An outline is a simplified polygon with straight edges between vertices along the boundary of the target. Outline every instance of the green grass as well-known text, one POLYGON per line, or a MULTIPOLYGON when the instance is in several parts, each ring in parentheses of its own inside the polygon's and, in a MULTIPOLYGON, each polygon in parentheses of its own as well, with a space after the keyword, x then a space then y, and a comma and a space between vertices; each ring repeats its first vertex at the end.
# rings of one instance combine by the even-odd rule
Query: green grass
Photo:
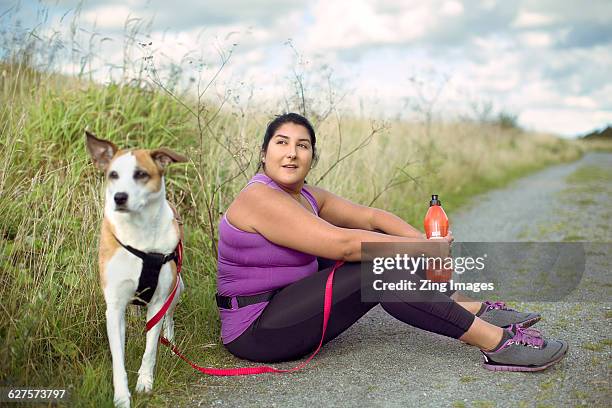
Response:
POLYGON ((603 168, 599 166, 593 165, 589 165, 587 166, 582 166, 569 176, 567 177, 567 181, 572 183, 595 182, 612 182, 612 175, 603 168))
POLYGON ((491 401, 483 400, 475 400, 477 401, 473 401, 473 406, 477 408, 493 408, 496 406, 495 402, 491 401))
POLYGON ((605 152, 612 152, 612 140, 605 140, 599 139, 601 140, 582 140, 580 141, 582 148, 588 151, 605 152))
POLYGON ((569 242, 584 241, 587 239, 583 236, 578 234, 569 234, 565 236, 564 236, 562 240, 564 242, 569 242))
POLYGON ((551 378, 544 381, 540 382, 540 386, 539 384, 540 389, 545 390, 551 390, 554 385, 555 385, 556 381, 556 379, 555 378, 551 378))
MULTIPOLYGON (((222 108, 206 100, 203 105, 180 93, 178 101, 143 78, 103 86, 85 80, 37 71, 19 60, 0 62, 0 154, 0 295, 3 299, 0 326, 0 381, 7 384, 72 389, 71 406, 110 406, 112 402, 111 366, 105 327, 104 302, 98 282, 97 245, 99 226, 102 217, 103 187, 101 175, 93 168, 85 151, 84 132, 85 128, 124 147, 169 147, 188 156, 191 162, 171 168, 167 177, 168 199, 176 204, 185 223, 185 260, 183 270, 187 290, 175 314, 177 345, 199 365, 223 367, 245 365, 227 353, 219 341, 220 324, 214 300, 216 272, 216 224, 224 210, 256 169, 257 147, 270 114, 255 110, 243 112, 236 108, 222 108), (200 124, 192 112, 202 108, 200 124)), ((437 192, 450 215, 474 195, 500 186, 547 165, 577 158, 582 150, 570 141, 495 126, 470 123, 434 124, 428 136, 422 124, 390 122, 365 146, 337 165, 323 180, 321 186, 356 202, 387 208, 421 229, 430 194, 437 192), (396 187, 385 189, 395 179, 396 187)), ((336 164, 338 148, 346 154, 371 132, 372 120, 347 116, 338 122, 332 117, 316 125, 320 143, 321 159, 308 180, 316 180, 336 164)), ((145 396, 133 395, 133 406, 167 406, 167 399, 189 398, 188 385, 200 377, 188 365, 161 350, 157 362, 153 395, 145 396)), ((144 348, 144 317, 129 313, 127 320, 126 366, 132 391, 144 348)), ((476 401, 476 406, 490 406, 490 402, 476 401)))
POLYGON ((473 376, 463 376, 459 378, 459 381, 462 383, 469 383, 473 382, 478 381, 478 378, 473 376))
POLYGON ((608 347, 612 346, 612 339, 603 339, 598 342, 590 342, 584 343, 580 346, 587 350, 597 352, 601 352, 605 351, 608 347))

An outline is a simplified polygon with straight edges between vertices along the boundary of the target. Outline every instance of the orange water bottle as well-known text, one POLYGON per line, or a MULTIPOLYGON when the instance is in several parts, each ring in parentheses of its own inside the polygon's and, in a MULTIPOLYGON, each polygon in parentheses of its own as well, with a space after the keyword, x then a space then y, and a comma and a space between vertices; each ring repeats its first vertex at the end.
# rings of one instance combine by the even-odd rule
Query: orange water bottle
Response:
MULTIPOLYGON (((432 195, 429 208, 424 219, 424 228, 428 239, 441 239, 448 235, 449 227, 449 221, 447 216, 442 207, 437 195, 432 195)), ((426 275, 427 279, 436 282, 449 282, 452 276, 452 268, 445 268, 444 265, 446 263, 444 259, 432 260, 427 263, 426 275)))

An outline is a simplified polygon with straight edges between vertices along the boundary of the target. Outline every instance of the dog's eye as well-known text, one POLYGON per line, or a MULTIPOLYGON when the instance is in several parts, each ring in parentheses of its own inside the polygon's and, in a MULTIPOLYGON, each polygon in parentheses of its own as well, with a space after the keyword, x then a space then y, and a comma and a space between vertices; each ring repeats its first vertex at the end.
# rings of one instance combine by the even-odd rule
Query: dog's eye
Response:
POLYGON ((111 171, 108 175, 109 179, 118 179, 119 177, 118 173, 115 171, 111 171))
POLYGON ((136 170, 134 173, 134 179, 143 179, 148 177, 148 174, 145 172, 141 170, 136 170))

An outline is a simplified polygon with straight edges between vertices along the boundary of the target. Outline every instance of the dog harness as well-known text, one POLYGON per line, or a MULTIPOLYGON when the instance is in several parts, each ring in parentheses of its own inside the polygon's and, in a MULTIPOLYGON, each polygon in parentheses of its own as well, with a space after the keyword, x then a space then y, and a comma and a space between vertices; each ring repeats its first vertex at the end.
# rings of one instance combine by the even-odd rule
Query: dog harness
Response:
POLYGON ((171 254, 149 253, 141 251, 123 243, 114 237, 121 246, 134 255, 142 259, 143 263, 135 296, 131 303, 140 306, 144 306, 149 303, 157 287, 159 275, 161 268, 164 264, 173 260, 177 263, 177 268, 180 260, 179 251, 181 244, 180 240, 176 248, 171 254))

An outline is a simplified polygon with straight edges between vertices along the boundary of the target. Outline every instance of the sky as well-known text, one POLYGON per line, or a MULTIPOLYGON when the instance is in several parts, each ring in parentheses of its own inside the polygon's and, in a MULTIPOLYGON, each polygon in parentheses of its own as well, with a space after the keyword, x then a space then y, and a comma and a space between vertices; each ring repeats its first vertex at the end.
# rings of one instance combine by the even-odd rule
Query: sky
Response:
POLYGON ((324 105, 331 94, 340 108, 360 114, 420 120, 430 111, 435 119, 451 120, 462 117, 478 118, 501 111, 518 116, 518 124, 527 129, 572 137, 612 124, 612 1, 583 2, 560 0, 519 1, 391 0, 259 1, 245 0, 85 0, 23 1, 0 0, 0 21, 5 33, 32 30, 49 45, 57 69, 70 74, 88 70, 96 80, 104 83, 122 76, 126 59, 136 69, 154 64, 167 84, 170 64, 183 73, 184 85, 196 89, 199 79, 203 85, 215 78, 207 93, 227 96, 231 89, 233 104, 254 106, 289 97, 295 88, 292 81, 299 75, 309 95, 324 105), (126 36, 134 32, 135 46, 126 49, 126 36))

